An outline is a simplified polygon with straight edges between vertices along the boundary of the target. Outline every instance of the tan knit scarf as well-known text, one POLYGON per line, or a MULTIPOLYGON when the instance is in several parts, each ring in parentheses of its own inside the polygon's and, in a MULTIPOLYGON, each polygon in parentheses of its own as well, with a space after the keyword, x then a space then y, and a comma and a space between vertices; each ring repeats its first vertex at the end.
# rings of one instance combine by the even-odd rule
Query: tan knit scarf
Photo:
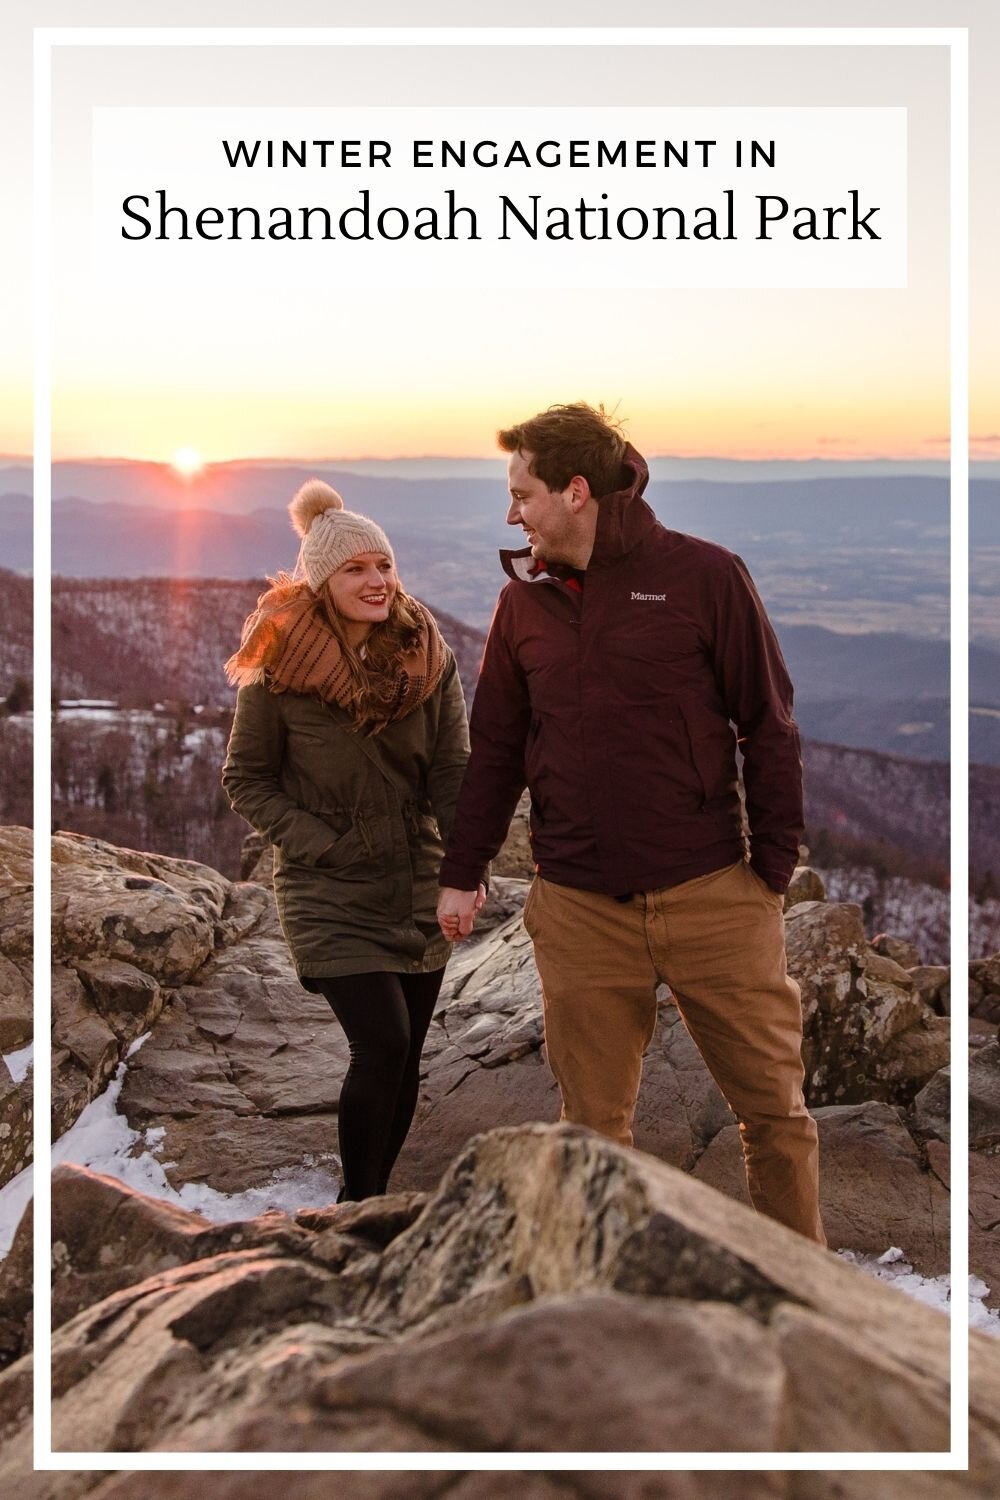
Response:
POLYGON ((314 594, 305 583, 285 577, 280 578, 259 598, 257 608, 245 623, 240 648, 224 665, 229 681, 238 686, 264 682, 272 691, 310 694, 343 707, 368 734, 379 733, 386 725, 411 713, 431 696, 443 676, 446 646, 433 616, 418 602, 400 591, 400 597, 419 622, 416 642, 396 653, 384 669, 366 661, 366 690, 360 706, 341 643, 327 621, 323 600, 314 594))

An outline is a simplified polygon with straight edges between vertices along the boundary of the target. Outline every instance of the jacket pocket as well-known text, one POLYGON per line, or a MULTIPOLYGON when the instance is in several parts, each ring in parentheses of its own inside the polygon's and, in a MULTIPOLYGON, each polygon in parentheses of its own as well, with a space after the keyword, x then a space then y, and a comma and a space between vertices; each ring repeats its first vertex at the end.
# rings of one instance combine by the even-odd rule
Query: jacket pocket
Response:
POLYGON ((368 822, 362 809, 337 806, 323 808, 318 815, 327 825, 334 836, 333 841, 317 862, 319 867, 324 869, 341 868, 362 858, 371 858, 374 851, 374 843, 368 822))
POLYGON ((702 806, 735 794, 737 787, 734 733, 728 720, 705 704, 698 702, 681 702, 680 707, 687 734, 691 758, 702 790, 702 806))
POLYGON ((359 860, 366 852, 366 846, 357 829, 353 827, 336 838, 320 856, 317 862, 317 869, 340 869, 359 860))

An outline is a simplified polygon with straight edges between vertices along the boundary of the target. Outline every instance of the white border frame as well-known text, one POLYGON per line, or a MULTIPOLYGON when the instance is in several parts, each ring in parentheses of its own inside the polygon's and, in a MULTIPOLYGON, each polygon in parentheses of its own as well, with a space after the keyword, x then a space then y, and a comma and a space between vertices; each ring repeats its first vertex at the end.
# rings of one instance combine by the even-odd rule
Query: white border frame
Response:
POLYGON ((968 1020, 965 982, 968 958, 968 341, 968 28, 690 28, 652 27, 424 28, 58 27, 34 29, 34 611, 36 731, 34 741, 34 952, 36 1030, 40 1040, 34 1063, 34 1143, 36 1164, 51 1161, 51 976, 51 744, 40 728, 51 693, 51 59, 53 47, 234 46, 623 46, 930 46, 948 48, 950 64, 950 290, 951 799, 952 1128, 951 1149, 951 1444, 948 1452, 688 1453, 549 1453, 53 1452, 51 1446, 51 1175, 36 1171, 34 1206, 34 1465, 36 1470, 313 1472, 347 1470, 656 1471, 960 1471, 968 1469, 968 1179, 968 1020))

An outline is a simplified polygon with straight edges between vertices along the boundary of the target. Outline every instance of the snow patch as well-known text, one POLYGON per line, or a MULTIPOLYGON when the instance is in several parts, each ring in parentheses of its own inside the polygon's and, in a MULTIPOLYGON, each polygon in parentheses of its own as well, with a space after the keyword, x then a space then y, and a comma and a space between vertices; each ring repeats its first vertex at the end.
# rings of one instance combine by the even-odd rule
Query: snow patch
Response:
POLYGON ((20 1083, 25 1079, 33 1061, 33 1041, 21 1049, 11 1053, 3 1055, 3 1060, 14 1083, 20 1083))
MULTIPOLYGON (((892 1285, 919 1301, 950 1315, 951 1309, 950 1276, 925 1277, 915 1272, 900 1247, 892 1247, 878 1257, 842 1249, 836 1253, 843 1259, 874 1278, 892 1285)), ((968 1277, 968 1314, 970 1327, 1000 1339, 1000 1312, 987 1307, 983 1300, 990 1292, 989 1286, 974 1274, 968 1277)))
MULTIPOLYGON (((234 1194, 227 1194, 200 1183, 186 1183, 178 1190, 171 1185, 164 1170, 168 1164, 158 1159, 166 1130, 158 1126, 140 1132, 132 1129, 116 1109, 126 1073, 126 1063, 121 1063, 106 1091, 86 1108, 73 1126, 53 1147, 53 1162, 69 1162, 115 1178, 140 1192, 166 1200, 218 1222, 254 1217, 272 1208, 293 1213, 306 1206, 323 1206, 334 1201, 341 1184, 340 1176, 312 1158, 278 1171, 268 1183, 234 1194)), ((133 1044, 130 1055, 143 1043, 145 1036, 133 1044)))
MULTIPOLYGON (((340 1187, 339 1159, 333 1152, 328 1159, 304 1158, 302 1162, 279 1171, 266 1183, 239 1193, 226 1194, 202 1184, 186 1183, 178 1190, 171 1185, 157 1153, 162 1149, 164 1127, 153 1127, 143 1131, 132 1130, 117 1108, 128 1065, 123 1061, 105 1091, 88 1105, 71 1128, 53 1145, 52 1164, 71 1163, 113 1177, 137 1191, 174 1203, 216 1222, 255 1217, 271 1209, 293 1214, 303 1207, 322 1207, 334 1202, 340 1187)), ((15 1231, 32 1194, 32 1168, 27 1168, 0 1190, 0 1259, 9 1252, 15 1231)), ((132 1057, 149 1037, 148 1032, 132 1043, 127 1056, 132 1057)))
POLYGON ((9 1253, 16 1229, 32 1197, 33 1189, 33 1171, 30 1164, 4 1185, 0 1192, 0 1261, 9 1253))

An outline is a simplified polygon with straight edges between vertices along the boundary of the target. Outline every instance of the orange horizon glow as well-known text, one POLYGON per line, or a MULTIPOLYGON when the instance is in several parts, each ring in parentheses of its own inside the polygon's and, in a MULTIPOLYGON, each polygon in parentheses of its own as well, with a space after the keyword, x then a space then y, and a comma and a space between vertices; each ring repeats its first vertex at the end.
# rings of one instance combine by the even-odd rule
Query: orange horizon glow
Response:
MULTIPOLYGON (((461 394, 445 383, 416 395, 362 388, 353 394, 258 390, 199 398, 190 391, 131 392, 112 398, 101 388, 56 397, 53 415, 54 452, 60 460, 106 458, 175 465, 180 436, 204 466, 254 460, 349 461, 434 457, 496 459, 495 431, 561 400, 604 401, 640 452, 689 459, 709 456, 732 460, 875 459, 922 460, 945 457, 948 445, 948 383, 937 377, 929 389, 878 388, 879 381, 858 382, 850 393, 797 386, 787 375, 760 390, 721 378, 706 390, 705 382, 665 381, 662 395, 637 394, 594 379, 527 380, 524 386, 461 394)), ((988 417, 975 425, 972 432, 993 433, 988 417)), ((192 485, 199 475, 188 468, 192 485)), ((989 441, 976 446, 990 452, 989 441)))
MULTIPOLYGON (((354 463, 428 460, 499 460, 495 430, 561 399, 604 400, 640 453, 681 460, 898 462, 945 461, 949 451, 947 382, 942 370, 924 383, 885 382, 879 374, 861 372, 852 389, 797 383, 789 371, 755 387, 730 373, 711 382, 666 374, 654 397, 643 380, 640 396, 613 379, 563 377, 504 382, 491 390, 458 392, 445 380, 417 394, 362 387, 350 393, 253 388, 219 393, 172 387, 123 391, 108 384, 57 389, 53 410, 53 451, 55 462, 131 462, 163 465, 181 473, 195 489, 205 469, 240 463, 354 463)), ((1000 439, 990 402, 980 398, 973 409, 969 455, 974 460, 1000 459, 1000 439)), ((13 419, 0 428, 0 453, 30 452, 31 430, 27 415, 8 413, 13 419)))
MULTIPOLYGON (((419 436, 398 431, 410 424, 386 421, 388 441, 376 442, 368 431, 360 442, 331 442, 320 426, 254 436, 220 421, 217 441, 208 425, 197 433, 198 442, 179 447, 174 434, 164 437, 153 431, 104 433, 87 422, 85 434, 73 420, 53 433, 53 462, 155 464, 171 470, 195 488, 210 469, 242 464, 334 464, 338 463, 503 460, 493 438, 497 427, 509 421, 508 411, 525 414, 541 407, 529 401, 517 406, 500 404, 498 419, 453 427, 424 425, 419 436)), ((870 413, 841 435, 829 430, 811 435, 803 422, 780 424, 774 417, 742 419, 724 411, 713 419, 688 420, 650 421, 637 412, 634 420, 623 419, 626 436, 645 457, 683 460, 897 462, 947 461, 949 453, 946 416, 928 410, 923 433, 914 434, 887 420, 880 432, 870 413), (783 424, 792 431, 767 433, 783 424)), ((984 421, 972 434, 967 450, 972 461, 1000 460, 1000 437, 984 421)), ((30 443, 19 433, 5 443, 0 433, 0 454, 5 462, 30 462, 30 443)))
MULTIPOLYGON (((54 439, 53 462, 153 464, 170 469, 194 484, 207 471, 233 465, 276 464, 396 463, 431 461, 463 462, 503 461, 504 456, 492 441, 485 446, 440 443, 418 448, 394 447, 334 450, 321 444, 235 450, 231 447, 215 450, 206 442, 186 461, 171 443, 147 447, 115 443, 103 449, 96 444, 63 445, 54 439)), ((812 461, 877 462, 947 462, 949 455, 949 439, 942 435, 919 438, 911 441, 857 442, 826 437, 794 443, 669 443, 646 438, 626 425, 626 436, 648 459, 723 460, 755 462, 812 461)), ((971 437, 967 451, 972 460, 1000 460, 1000 434, 971 437)), ((0 460, 31 463, 30 448, 0 447, 0 460)))
MULTIPOLYGON (((59 451, 53 453, 53 463, 75 463, 151 465, 171 469, 194 482, 209 470, 234 466, 298 464, 456 462, 504 461, 504 455, 496 448, 481 451, 432 449, 425 451, 347 452, 343 453, 290 451, 260 452, 212 458, 204 457, 193 471, 179 467, 173 456, 127 451, 107 452, 59 451)), ((835 447, 826 444, 796 448, 713 448, 700 447, 661 449, 629 438, 648 460, 767 462, 947 462, 949 454, 946 440, 927 439, 918 447, 852 448, 839 444, 835 447)), ((972 460, 1000 460, 1000 443, 970 446, 969 453, 972 460)), ((1 455, 8 462, 31 463, 31 454, 1 455)))

